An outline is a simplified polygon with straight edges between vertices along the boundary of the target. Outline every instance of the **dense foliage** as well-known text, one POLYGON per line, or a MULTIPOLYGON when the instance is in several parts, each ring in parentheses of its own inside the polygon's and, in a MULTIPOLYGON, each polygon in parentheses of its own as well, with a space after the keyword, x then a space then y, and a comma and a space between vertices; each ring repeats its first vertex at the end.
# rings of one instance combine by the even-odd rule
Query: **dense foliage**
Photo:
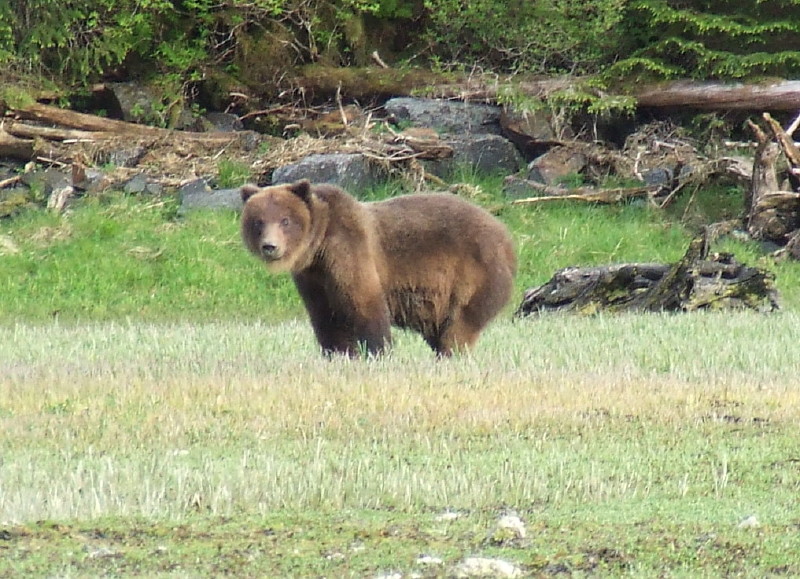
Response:
POLYGON ((160 76, 182 82, 197 78, 209 67, 222 68, 235 76, 243 71, 243 54, 257 52, 283 67, 317 61, 347 65, 364 65, 375 48, 394 63, 433 64, 511 72, 646 75, 653 77, 738 78, 769 75, 789 77, 800 72, 800 0, 769 0, 740 4, 723 0, 545 0, 534 2, 520 0, 295 0, 149 0, 22 0, 0 3, 0 64, 80 84, 100 79, 136 75, 160 76))

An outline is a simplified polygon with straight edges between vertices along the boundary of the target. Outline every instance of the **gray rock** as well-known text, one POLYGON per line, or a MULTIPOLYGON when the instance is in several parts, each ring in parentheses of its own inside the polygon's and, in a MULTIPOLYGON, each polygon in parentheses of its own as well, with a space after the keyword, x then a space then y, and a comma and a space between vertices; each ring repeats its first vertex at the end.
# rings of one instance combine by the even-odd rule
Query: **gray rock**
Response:
POLYGON ((248 152, 256 150, 260 145, 262 141, 261 136, 257 132, 248 130, 244 131, 238 132, 238 141, 243 150, 248 152))
POLYGON ((145 191, 147 187, 147 180, 146 175, 140 173, 136 175, 125 183, 123 190, 127 193, 141 193, 145 191))
POLYGON ((88 167, 83 167, 78 170, 73 170, 72 175, 72 185, 76 190, 93 192, 101 190, 105 187, 104 180, 105 176, 103 172, 94 168, 88 167))
POLYGON ((510 175, 504 178, 502 189, 506 198, 513 200, 525 198, 540 194, 532 182, 519 175, 510 175))
POLYGON ((488 173, 500 171, 505 172, 517 172, 522 165, 523 161, 521 156, 515 146, 508 140, 502 136, 486 134, 469 137, 459 137, 448 142, 454 149, 453 161, 457 164, 472 166, 477 172, 488 173))
POLYGON ((37 190, 44 195, 48 196, 55 190, 61 190, 72 185, 71 175, 61 170, 53 168, 49 168, 45 170, 35 170, 23 174, 21 178, 21 182, 33 190, 37 190))
POLYGON ((553 127, 560 124, 551 113, 541 110, 533 110, 522 113, 506 106, 501 113, 500 122, 503 136, 511 140, 526 158, 531 160, 547 152, 550 148, 574 137, 574 133, 568 125, 561 126, 558 135, 553 127))
POLYGON ((125 183, 124 188, 124 192, 133 194, 144 193, 155 195, 163 194, 163 185, 158 182, 149 180, 145 174, 138 174, 125 183))
POLYGON ((437 99, 428 99, 409 97, 392 98, 384 104, 384 110, 399 123, 407 122, 414 126, 427 127, 443 133, 458 134, 501 134, 500 119, 501 109, 497 106, 479 103, 470 103, 437 99))
POLYGON ((157 109, 156 105, 159 100, 158 96, 154 94, 145 87, 135 82, 119 82, 115 83, 107 83, 107 85, 112 91, 117 102, 123 118, 125 121, 146 123, 153 120, 157 109))
POLYGON ((228 209, 236 211, 240 211, 242 207, 242 202, 239 188, 231 189, 212 189, 206 180, 202 179, 198 179, 187 184, 180 188, 178 192, 180 203, 179 213, 183 213, 193 209, 228 209))
POLYGON ((653 168, 643 173, 642 178, 646 185, 664 187, 671 185, 673 178, 673 172, 672 168, 653 168))
POLYGON ((468 557, 458 564, 452 571, 450 576, 458 578, 491 578, 495 579, 502 578, 515 578, 523 576, 523 571, 518 567, 512 563, 501 559, 482 557, 468 557))
POLYGON ((243 131, 243 125, 238 116, 230 113, 218 112, 210 112, 205 115, 205 119, 211 124, 213 131, 224 132, 243 131))
POLYGON ((14 215, 33 202, 30 189, 23 185, 19 185, 13 187, 0 190, 0 218, 8 217, 14 215))
POLYGON ((164 191, 164 187, 162 183, 153 181, 148 181, 146 185, 145 192, 152 195, 161 195, 164 191))
POLYGON ((290 183, 303 179, 307 179, 314 183, 330 183, 341 187, 355 194, 368 189, 378 184, 384 175, 383 170, 375 166, 365 156, 358 154, 312 154, 297 163, 286 165, 275 170, 272 177, 272 184, 290 183))
POLYGON ((567 176, 580 174, 587 167, 587 160, 585 155, 565 147, 556 147, 532 161, 528 166, 528 172, 527 179, 548 185, 556 185, 567 176))
POLYGON ((691 165, 677 164, 671 164, 669 165, 653 167, 642 173, 642 179, 647 185, 658 186, 664 188, 668 188, 672 187, 676 178, 679 182, 687 180, 692 176, 694 169, 691 165))
POLYGON ((517 148, 508 140, 501 136, 492 134, 480 134, 454 137, 445 141, 454 151, 453 157, 447 159, 423 161, 426 170, 442 178, 450 178, 459 167, 467 167, 479 173, 493 173, 497 172, 510 173, 517 173, 523 165, 523 160, 517 148))

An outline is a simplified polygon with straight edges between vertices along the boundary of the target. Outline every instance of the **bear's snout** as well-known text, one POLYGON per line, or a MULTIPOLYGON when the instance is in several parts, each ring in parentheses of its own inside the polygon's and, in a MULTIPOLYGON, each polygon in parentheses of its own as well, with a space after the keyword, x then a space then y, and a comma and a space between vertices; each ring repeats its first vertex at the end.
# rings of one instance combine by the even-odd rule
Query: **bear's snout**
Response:
POLYGON ((271 260, 277 259, 281 257, 278 246, 270 241, 262 241, 261 248, 261 252, 264 257, 271 260))

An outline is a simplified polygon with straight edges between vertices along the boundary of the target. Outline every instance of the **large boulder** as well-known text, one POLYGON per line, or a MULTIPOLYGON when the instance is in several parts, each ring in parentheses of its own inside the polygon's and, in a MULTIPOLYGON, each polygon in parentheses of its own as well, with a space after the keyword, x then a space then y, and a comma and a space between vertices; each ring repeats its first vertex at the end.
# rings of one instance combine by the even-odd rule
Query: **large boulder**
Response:
POLYGON ((243 205, 239 188, 221 189, 213 189, 205 179, 197 179, 181 187, 178 192, 180 203, 179 213, 183 213, 188 210, 197 209, 228 209, 236 211, 240 211, 243 205))
POLYGON ((392 98, 384 104, 384 109, 391 120, 398 124, 409 124, 414 126, 431 128, 441 133, 462 135, 467 134, 501 134, 500 120, 501 112, 500 107, 488 104, 436 99, 428 99, 409 97, 392 98))
POLYGON ((272 179, 272 184, 290 183, 303 179, 307 179, 314 183, 327 183, 339 186, 355 194, 369 189, 380 183, 385 176, 384 171, 370 162, 368 158, 360 154, 355 154, 333 153, 335 154, 312 154, 295 163, 280 167, 273 172, 272 179))
POLYGON ((424 161, 425 169, 435 175, 446 179, 452 176, 459 167, 467 167, 479 173, 517 173, 523 164, 522 156, 513 144, 502 136, 491 134, 455 135, 444 142, 454 150, 451 158, 424 161))

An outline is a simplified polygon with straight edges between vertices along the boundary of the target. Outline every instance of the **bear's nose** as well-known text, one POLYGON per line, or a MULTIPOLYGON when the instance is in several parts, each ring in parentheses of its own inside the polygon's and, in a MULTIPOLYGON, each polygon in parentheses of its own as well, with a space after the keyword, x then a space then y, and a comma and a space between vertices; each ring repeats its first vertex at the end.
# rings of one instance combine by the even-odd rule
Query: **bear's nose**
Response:
POLYGON ((277 246, 275 244, 268 242, 263 242, 261 246, 261 250, 263 254, 267 256, 271 256, 275 254, 277 250, 277 246))

